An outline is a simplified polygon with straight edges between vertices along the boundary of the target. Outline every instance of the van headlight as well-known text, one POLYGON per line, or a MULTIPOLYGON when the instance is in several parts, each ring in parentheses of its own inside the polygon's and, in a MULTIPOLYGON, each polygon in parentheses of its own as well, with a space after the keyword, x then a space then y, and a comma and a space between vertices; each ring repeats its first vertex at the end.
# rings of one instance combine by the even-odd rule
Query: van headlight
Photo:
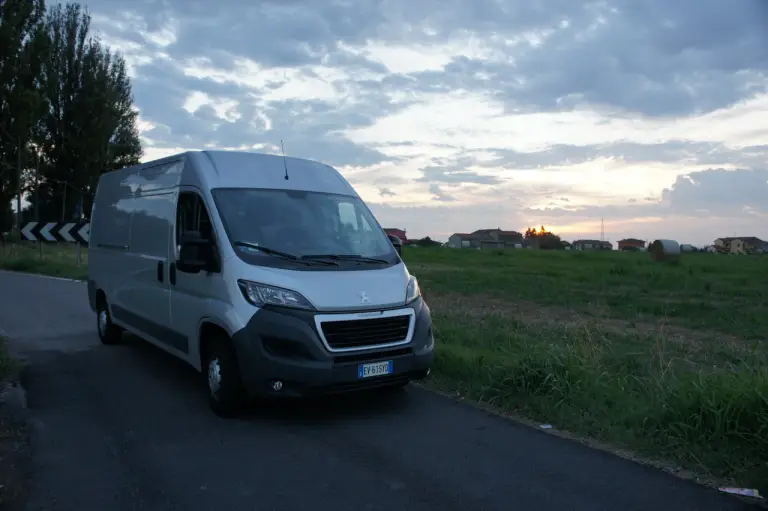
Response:
POLYGON ((243 295, 247 301, 256 306, 273 305, 309 310, 314 310, 314 306, 301 294, 291 290, 249 281, 239 279, 238 284, 243 295))
POLYGON ((406 296, 405 303, 408 304, 414 301, 421 296, 420 288, 417 280, 414 276, 410 276, 409 279, 406 290, 406 296))

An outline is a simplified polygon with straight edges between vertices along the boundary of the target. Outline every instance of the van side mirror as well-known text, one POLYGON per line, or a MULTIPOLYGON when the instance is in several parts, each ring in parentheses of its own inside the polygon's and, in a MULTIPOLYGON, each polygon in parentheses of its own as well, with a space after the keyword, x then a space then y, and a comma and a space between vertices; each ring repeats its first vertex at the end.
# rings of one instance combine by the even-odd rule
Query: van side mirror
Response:
POLYGON ((217 271, 214 250, 214 244, 212 240, 203 237, 197 232, 187 232, 181 237, 179 248, 179 256, 176 263, 178 271, 195 274, 201 271, 217 271))
POLYGON ((398 255, 402 255, 402 240, 398 237, 394 235, 388 234, 387 236, 398 254, 398 255))

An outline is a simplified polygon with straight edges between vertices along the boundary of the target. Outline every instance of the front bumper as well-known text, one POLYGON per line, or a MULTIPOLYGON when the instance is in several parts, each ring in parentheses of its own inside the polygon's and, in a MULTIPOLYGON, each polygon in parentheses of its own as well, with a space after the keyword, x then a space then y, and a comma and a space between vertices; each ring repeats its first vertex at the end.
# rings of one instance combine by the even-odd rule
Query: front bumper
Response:
POLYGON ((432 365, 434 345, 430 310, 424 301, 420 298, 408 306, 415 312, 414 330, 411 341, 407 344, 386 348, 337 353, 329 352, 320 340, 314 321, 314 312, 272 307, 258 310, 245 327, 233 336, 244 387, 250 395, 295 397, 309 394, 346 392, 396 384, 426 377, 432 365), (362 379, 358 377, 358 364, 393 360, 393 374, 362 379), (279 391, 274 390, 273 384, 276 380, 283 383, 279 391))

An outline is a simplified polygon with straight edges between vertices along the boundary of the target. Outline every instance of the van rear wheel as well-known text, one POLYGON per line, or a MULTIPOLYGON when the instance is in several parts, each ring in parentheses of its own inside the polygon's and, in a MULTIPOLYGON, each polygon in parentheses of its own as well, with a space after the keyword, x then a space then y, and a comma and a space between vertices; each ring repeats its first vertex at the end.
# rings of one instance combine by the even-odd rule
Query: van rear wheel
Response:
POLYGON ((234 349, 230 341, 220 337, 211 340, 210 347, 207 351, 206 364, 204 368, 207 379, 210 406, 214 413, 223 417, 230 417, 236 415, 241 409, 244 403, 245 395, 240 374, 239 367, 234 349))
POLYGON ((106 301, 102 300, 97 307, 97 329, 100 340, 104 344, 110 345, 120 343, 122 339, 122 329, 113 323, 112 322, 108 307, 106 301))

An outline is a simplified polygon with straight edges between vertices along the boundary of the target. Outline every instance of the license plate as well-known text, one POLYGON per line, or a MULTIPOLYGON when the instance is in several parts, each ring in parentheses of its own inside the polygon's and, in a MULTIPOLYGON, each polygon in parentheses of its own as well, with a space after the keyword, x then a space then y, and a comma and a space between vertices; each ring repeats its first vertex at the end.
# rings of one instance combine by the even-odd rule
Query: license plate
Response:
POLYGON ((379 376, 388 375, 393 373, 393 361, 386 361, 382 362, 363 364, 358 365, 358 374, 359 378, 365 378, 379 376))

